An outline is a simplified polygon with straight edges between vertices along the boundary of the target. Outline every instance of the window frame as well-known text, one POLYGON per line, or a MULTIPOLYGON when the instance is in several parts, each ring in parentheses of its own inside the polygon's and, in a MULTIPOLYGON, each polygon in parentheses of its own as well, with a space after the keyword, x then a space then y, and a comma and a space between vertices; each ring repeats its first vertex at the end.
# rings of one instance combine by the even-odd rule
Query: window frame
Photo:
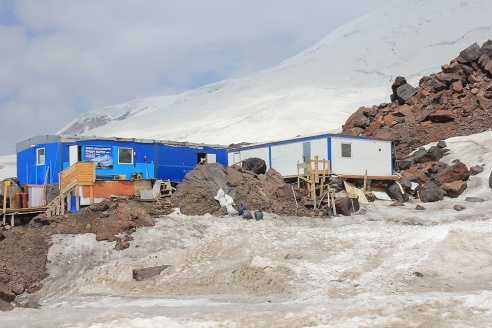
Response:
POLYGON ((352 158, 352 143, 341 142, 341 157, 344 158, 352 158), (347 146, 348 148, 348 153, 349 151, 348 157, 346 153, 347 151, 347 146))
POLYGON ((45 165, 46 161, 46 151, 45 147, 40 147, 42 148, 36 148, 36 166, 45 165), (40 162, 40 153, 41 149, 43 152, 43 160, 44 161, 40 162))
POLYGON ((127 165, 127 164, 132 165, 134 164, 134 148, 130 147, 118 147, 118 164, 127 165), (121 150, 130 150, 131 154, 130 158, 130 162, 129 163, 125 162, 121 162, 120 159, 121 150))

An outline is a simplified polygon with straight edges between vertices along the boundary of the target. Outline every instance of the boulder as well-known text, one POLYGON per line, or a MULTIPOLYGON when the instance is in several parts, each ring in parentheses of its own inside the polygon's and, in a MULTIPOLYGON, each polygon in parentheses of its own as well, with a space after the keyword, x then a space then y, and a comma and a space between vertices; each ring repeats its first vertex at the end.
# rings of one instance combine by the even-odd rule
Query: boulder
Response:
POLYGON ((406 170, 410 168, 413 164, 413 158, 409 158, 411 159, 398 160, 396 164, 399 169, 402 170, 406 170))
POLYGON ((15 294, 15 295, 19 295, 23 293, 26 289, 26 287, 23 283, 19 282, 15 283, 11 286, 11 292, 15 294))
POLYGON ((444 192, 433 182, 429 180, 423 186, 420 190, 419 196, 421 201, 424 202, 434 202, 442 200, 444 197, 444 192))
POLYGON ((397 203, 402 204, 405 202, 409 201, 409 196, 406 192, 402 191, 398 183, 395 182, 385 189, 386 192, 390 198, 397 201, 397 203))
POLYGON ((256 174, 265 174, 267 167, 266 163, 263 159, 254 157, 253 158, 249 158, 244 161, 243 163, 243 167, 245 170, 250 171, 256 174))
POLYGON ((14 301, 15 297, 16 297, 15 294, 14 294, 10 292, 6 292, 2 290, 0 290, 0 300, 4 301, 9 303, 14 301))
POLYGON ((366 109, 365 107, 360 107, 359 109, 348 118, 345 124, 345 125, 349 126, 354 127, 364 128, 369 125, 370 121, 368 117, 365 115, 366 109))
POLYGON ((149 279, 158 275, 160 275, 161 272, 171 266, 169 265, 161 265, 163 266, 150 267, 138 269, 133 269, 133 279, 137 281, 143 281, 149 279))
POLYGON ((442 149, 446 147, 447 145, 445 141, 444 140, 440 140, 437 144, 436 146, 442 149))
POLYGON ((448 197, 455 198, 462 194, 463 192, 467 187, 467 182, 465 181, 457 180, 459 181, 448 182, 450 183, 445 183, 440 186, 443 190, 445 190, 448 197))
POLYGON ((409 84, 407 83, 408 84, 404 84, 397 88, 396 93, 397 98, 400 104, 404 104, 406 100, 407 100, 411 97, 417 93, 417 90, 409 84))
POLYGON ((427 151, 424 149, 420 149, 414 154, 413 158, 416 163, 433 162, 439 161, 443 156, 442 149, 436 146, 432 146, 427 151))
POLYGON ((480 56, 481 54, 480 47, 476 42, 470 46, 459 53, 458 62, 463 63, 469 64, 477 60, 480 56))
POLYGON ((337 214, 341 214, 347 216, 348 216, 356 212, 360 209, 359 205, 358 198, 354 198, 344 197, 343 198, 339 198, 335 201, 335 205, 337 212, 337 214))
POLYGON ((442 185, 442 184, 460 180, 465 181, 469 179, 470 173, 468 169, 464 163, 459 161, 454 164, 440 171, 436 176, 435 180, 438 185, 442 185))
POLYGON ((476 175, 482 172, 483 172, 484 168, 483 167, 479 165, 476 165, 471 167, 470 166, 469 173, 470 171, 470 175, 476 175))
POLYGON ((15 307, 11 304, 2 300, 0 300, 0 311, 4 312, 8 311, 12 311, 14 308, 15 307))

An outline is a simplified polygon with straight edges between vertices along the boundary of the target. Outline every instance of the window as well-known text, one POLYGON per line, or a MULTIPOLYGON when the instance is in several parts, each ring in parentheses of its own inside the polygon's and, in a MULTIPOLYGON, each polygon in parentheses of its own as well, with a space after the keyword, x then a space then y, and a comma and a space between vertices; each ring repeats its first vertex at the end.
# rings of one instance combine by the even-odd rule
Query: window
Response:
POLYGON ((38 148, 40 149, 36 149, 36 161, 37 165, 44 165, 45 163, 45 148, 38 148))
POLYGON ((133 164, 133 148, 129 148, 119 147, 118 150, 118 163, 121 164, 133 164))
POLYGON ((351 144, 349 143, 342 143, 341 146, 341 155, 342 157, 351 158, 351 144))

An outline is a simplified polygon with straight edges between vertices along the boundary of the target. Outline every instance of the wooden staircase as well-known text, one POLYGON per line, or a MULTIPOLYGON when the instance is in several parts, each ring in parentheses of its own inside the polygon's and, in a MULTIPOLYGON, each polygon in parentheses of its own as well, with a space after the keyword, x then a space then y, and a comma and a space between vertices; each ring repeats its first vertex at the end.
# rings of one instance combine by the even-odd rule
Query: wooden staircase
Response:
POLYGON ((45 212, 47 216, 57 215, 61 215, 65 214, 65 203, 68 209, 71 208, 71 196, 73 192, 75 192, 76 200, 76 210, 80 208, 79 202, 80 190, 79 186, 90 186, 90 202, 93 203, 94 199, 94 183, 96 179, 96 162, 78 162, 59 173, 59 184, 60 194, 52 201, 48 205, 48 210, 45 212))

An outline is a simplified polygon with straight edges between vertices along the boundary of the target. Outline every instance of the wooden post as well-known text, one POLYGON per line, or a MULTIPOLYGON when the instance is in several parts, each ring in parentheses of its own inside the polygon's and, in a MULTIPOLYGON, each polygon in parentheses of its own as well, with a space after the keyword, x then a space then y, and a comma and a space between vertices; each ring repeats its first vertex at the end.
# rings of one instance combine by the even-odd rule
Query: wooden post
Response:
POLYGON ((11 227, 14 227, 14 222, 15 224, 14 218, 15 214, 13 212, 11 215, 11 227))
POLYGON ((368 173, 366 169, 365 171, 364 182, 363 189, 363 193, 366 194, 367 183, 367 179, 368 173))
POLYGON ((90 204, 92 205, 94 202, 94 186, 92 185, 90 185, 90 204))
POLYGON ((333 209, 332 207, 334 215, 337 215, 335 203, 335 201, 333 193, 331 193, 331 197, 332 203, 333 209))
POLYGON ((77 184, 75 188, 76 204, 76 211, 79 211, 80 209, 80 203, 79 199, 80 193, 80 188, 77 184))

